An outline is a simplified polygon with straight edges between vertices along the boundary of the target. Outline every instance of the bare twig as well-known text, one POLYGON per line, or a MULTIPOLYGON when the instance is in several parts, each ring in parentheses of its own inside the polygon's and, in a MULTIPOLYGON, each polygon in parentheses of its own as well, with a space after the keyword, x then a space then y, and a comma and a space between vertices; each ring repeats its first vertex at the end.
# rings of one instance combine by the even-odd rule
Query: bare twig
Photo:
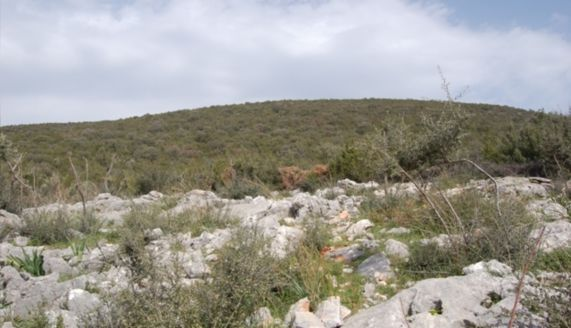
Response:
POLYGON ((33 192, 33 187, 32 187, 22 179, 21 175, 19 172, 19 167, 22 161, 22 155, 20 155, 17 160, 12 163, 10 161, 6 161, 10 169, 13 178, 23 187, 33 192))
POLYGON ((68 157, 69 162, 73 173, 75 178, 75 187, 81 198, 83 211, 83 216, 85 217, 87 216, 86 201, 84 193, 81 187, 81 181, 76 169, 76 168, 71 157, 71 154, 69 154, 68 157))
POLYGON ((545 230, 545 226, 543 226, 538 237, 534 246, 529 256, 526 260, 523 266, 520 278, 517 284, 514 304, 510 316, 510 320, 508 324, 508 328, 512 328, 514 322, 516 318, 516 314, 517 306, 520 300, 525 277, 528 271, 530 266, 533 262, 536 256, 542 240, 545 230))
POLYGON ((111 158, 110 164, 108 169, 104 178, 104 187, 106 192, 109 193, 109 187, 108 185, 113 168, 116 158, 116 154, 113 154, 111 158))
POLYGON ((463 237, 466 242, 466 234, 463 223, 462 223, 461 219, 453 206, 446 195, 440 190, 438 190, 439 193, 441 197, 442 197, 449 208, 457 223, 461 230, 463 237))

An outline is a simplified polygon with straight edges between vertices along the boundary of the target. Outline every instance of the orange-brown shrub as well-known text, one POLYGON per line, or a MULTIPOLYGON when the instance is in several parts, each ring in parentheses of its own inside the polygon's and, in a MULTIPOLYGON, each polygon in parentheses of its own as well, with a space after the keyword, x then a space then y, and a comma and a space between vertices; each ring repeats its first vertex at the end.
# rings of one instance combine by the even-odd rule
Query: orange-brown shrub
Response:
POLYGON ((311 175, 315 177, 322 177, 328 174, 329 172, 328 166, 323 164, 317 164, 309 170, 304 170, 296 166, 279 167, 278 171, 279 171, 283 187, 290 190, 297 188, 301 185, 306 182, 308 178, 311 175))

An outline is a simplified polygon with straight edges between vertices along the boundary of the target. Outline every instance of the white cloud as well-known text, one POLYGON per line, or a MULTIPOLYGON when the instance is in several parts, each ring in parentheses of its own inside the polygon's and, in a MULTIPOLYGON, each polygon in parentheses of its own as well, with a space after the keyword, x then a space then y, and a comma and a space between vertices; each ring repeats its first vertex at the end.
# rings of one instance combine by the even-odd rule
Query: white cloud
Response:
POLYGON ((322 0, 318 1, 234 0, 144 0, 118 1, 75 0, 45 1, 35 0, 1 1, 2 7, 0 37, 0 100, 4 124, 32 122, 106 119, 208 105, 259 100, 293 98, 341 98, 380 97, 405 98, 443 98, 436 66, 442 66, 449 81, 459 90, 465 85, 471 89, 463 100, 506 104, 527 108, 566 109, 571 103, 571 44, 557 35, 520 27, 509 30, 473 30, 450 23, 446 6, 399 0, 322 0))

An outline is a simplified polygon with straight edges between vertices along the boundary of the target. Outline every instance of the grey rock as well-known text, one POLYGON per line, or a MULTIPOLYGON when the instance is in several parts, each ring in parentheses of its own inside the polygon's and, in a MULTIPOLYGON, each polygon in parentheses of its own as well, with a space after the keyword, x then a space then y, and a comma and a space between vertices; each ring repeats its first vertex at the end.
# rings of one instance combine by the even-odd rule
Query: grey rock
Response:
POLYGON ((163 229, 157 228, 154 229, 145 231, 145 237, 150 241, 152 241, 160 239, 164 234, 162 230, 163 229))
MULTIPOLYGON (((549 179, 543 179, 519 177, 504 177, 502 178, 496 178, 499 192, 503 196, 510 196, 514 197, 518 196, 529 197, 547 197, 553 186, 549 179)), ((480 180, 476 181, 471 181, 464 189, 474 189, 489 192, 495 192, 495 186, 491 180, 480 180)))
POLYGON ((139 197, 132 200, 132 202, 136 205, 148 205, 159 201, 163 199, 164 195, 161 193, 157 191, 151 191, 147 194, 139 197))
POLYGON ((57 327, 58 322, 63 322, 63 327, 68 328, 75 328, 79 327, 79 323, 80 319, 77 315, 72 312, 65 310, 59 309, 54 310, 50 310, 45 312, 46 316, 47 316, 50 327, 57 327))
POLYGON ((350 310, 349 310, 341 305, 340 297, 336 296, 332 296, 327 299, 319 304, 316 311, 315 310, 315 315, 321 320, 326 328, 334 328, 341 327, 343 323, 343 319, 350 314, 350 310))
POLYGON ((399 235, 406 234, 410 233, 410 229, 402 227, 394 227, 396 228, 392 228, 387 231, 386 232, 386 233, 395 235, 399 235))
POLYGON ((365 235, 368 229, 372 228, 374 225, 370 220, 366 219, 359 221, 352 225, 347 229, 346 234, 349 240, 353 240, 357 237, 365 235))
POLYGON ((270 246, 270 250, 274 256, 279 258, 283 258, 297 246, 301 240, 303 236, 304 232, 300 229, 293 227, 284 226, 280 226, 277 230, 273 238, 272 242, 270 246))
POLYGON ((191 279, 202 278, 206 277, 210 273, 210 269, 206 263, 200 251, 196 251, 191 254, 191 259, 183 264, 183 268, 187 274, 187 277, 191 279))
POLYGON ((390 261, 383 253, 379 253, 369 257, 358 266, 357 271, 360 275, 370 278, 374 278, 376 273, 385 274, 392 274, 391 265, 390 261))
POLYGON ((115 294, 129 287, 129 282, 131 277, 130 272, 127 268, 123 267, 113 267, 105 272, 98 274, 94 277, 90 277, 90 285, 94 285, 98 288, 111 294, 115 294))
POLYGON ((48 257, 44 256, 43 268, 46 274, 56 273, 70 275, 75 272, 71 266, 66 261, 61 258, 57 257, 48 257))
POLYGON ((435 244, 440 247, 445 248, 451 247, 454 243, 458 243, 462 241, 462 237, 458 235, 453 235, 441 234, 439 235, 429 239, 423 239, 419 241, 422 245, 435 244))
POLYGON ((29 238, 28 237, 20 236, 16 236, 13 240, 14 244, 17 246, 22 247, 27 246, 29 242, 29 238))
POLYGON ((291 328, 325 328, 325 327, 321 320, 314 314, 310 312, 294 312, 294 319, 291 325, 291 328))
POLYGON ((404 259, 408 259, 410 255, 408 246, 405 244, 399 241, 391 239, 388 239, 385 243, 385 253, 390 256, 393 256, 404 259))
POLYGON ((248 321, 250 327, 251 326, 260 327, 264 328, 268 328, 274 325, 274 320, 269 309, 266 307, 262 307, 257 310, 248 321))
POLYGON ((0 269, 0 274, 2 278, 2 285, 4 285, 7 290, 17 290, 21 288, 25 284, 25 280, 22 277, 19 271, 15 268, 11 266, 5 266, 0 269))
POLYGON ((542 220, 546 221, 564 219, 568 217, 567 209, 560 204, 550 199, 541 199, 532 201, 526 205, 527 211, 536 218, 542 220))
POLYGON ((505 277, 509 276, 513 274, 512 268, 507 265, 496 260, 492 260, 488 261, 482 261, 468 266, 463 269, 463 273, 466 275, 472 274, 487 273, 494 276, 501 277, 505 277))
POLYGON ((299 312, 309 312, 310 306, 310 302, 308 298, 304 298, 299 300, 295 303, 296 304, 291 305, 289 310, 284 319, 284 321, 285 325, 289 327, 293 322, 295 318, 295 314, 299 312))
POLYGON ((345 195, 346 193, 345 189, 340 187, 332 187, 334 188, 330 188, 320 189, 315 192, 315 196, 320 197, 326 199, 334 199, 341 195, 345 195))
POLYGON ((79 317, 81 317, 89 314, 96 310, 101 304, 99 297, 82 289, 73 289, 69 291, 67 298, 67 306, 69 310, 79 317))
POLYGON ((23 226, 23 222, 21 218, 15 214, 8 212, 4 210, 0 209, 0 228, 5 229, 7 228, 12 229, 18 229, 22 227, 23 226))
POLYGON ((511 300, 505 300, 512 295, 518 278, 509 273, 508 267, 496 261, 482 263, 466 268, 468 275, 444 278, 423 280, 400 292, 388 301, 362 311, 347 319, 342 328, 404 327, 448 327, 487 326, 491 319, 501 316, 498 304, 509 304, 511 300), (502 300, 490 308, 484 306, 491 294, 497 295, 502 300), (491 273, 501 273, 503 276, 491 273))
POLYGON ((377 189, 379 188, 379 184, 373 181, 365 183, 358 183, 349 179, 338 180, 337 185, 338 187, 347 190, 352 190, 361 191, 369 189, 377 189))
POLYGON ((10 304, 9 309, 14 315, 24 318, 28 317, 32 313, 37 310, 40 305, 47 304, 51 306, 57 306, 59 300, 65 296, 68 290, 74 288, 74 284, 80 284, 80 281, 68 281, 63 283, 59 283, 59 274, 55 273, 47 276, 37 277, 31 278, 23 284, 19 286, 14 286, 8 285, 6 292, 6 301, 10 304), (18 289, 12 289, 16 287, 18 289))
POLYGON ((193 190, 186 194, 183 198, 179 200, 176 206, 169 211, 170 214, 179 214, 189 210, 204 209, 212 209, 221 208, 225 203, 217 196, 213 192, 200 190, 193 190))
MULTIPOLYGON (((561 248, 567 248, 571 247, 571 222, 564 220, 552 221, 554 222, 545 223, 545 229, 542 241, 540 247, 541 250, 548 253, 561 248)), ((530 237, 534 239, 538 238, 540 234, 541 228, 538 228, 531 232, 530 237)))
POLYGON ((352 245, 335 249, 327 253, 327 257, 333 259, 337 261, 341 261, 346 263, 350 263, 356 260, 364 255, 365 251, 360 246, 355 244, 356 245, 352 245))

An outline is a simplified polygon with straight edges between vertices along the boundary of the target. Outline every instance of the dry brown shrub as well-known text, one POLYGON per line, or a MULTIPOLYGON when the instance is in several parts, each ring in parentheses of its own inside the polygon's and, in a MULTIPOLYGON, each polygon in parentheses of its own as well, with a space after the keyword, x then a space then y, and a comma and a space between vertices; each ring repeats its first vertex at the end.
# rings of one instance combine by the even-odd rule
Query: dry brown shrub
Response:
POLYGON ((312 167, 311 171, 315 176, 321 177, 329 174, 329 169, 328 165, 324 164, 318 164, 312 167))
POLYGON ((286 189, 294 189, 307 179, 308 172, 296 166, 289 166, 285 167, 281 167, 277 170, 279 171, 283 187, 286 189))

